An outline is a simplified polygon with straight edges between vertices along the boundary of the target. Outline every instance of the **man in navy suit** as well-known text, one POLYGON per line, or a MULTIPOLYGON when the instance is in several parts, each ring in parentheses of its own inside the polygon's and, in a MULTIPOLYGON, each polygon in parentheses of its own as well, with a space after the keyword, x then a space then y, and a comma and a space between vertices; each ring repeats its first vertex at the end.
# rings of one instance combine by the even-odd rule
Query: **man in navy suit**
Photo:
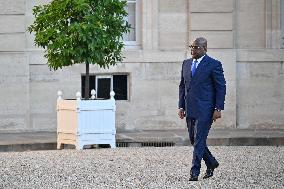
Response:
POLYGON ((206 54, 207 50, 207 39, 200 37, 195 40, 191 46, 190 44, 192 58, 183 61, 181 75, 181 79, 179 87, 179 109, 178 114, 181 119, 186 118, 190 141, 194 148, 193 153, 190 181, 197 181, 200 173, 201 161, 203 159, 207 167, 206 173, 203 178, 208 178, 213 176, 213 170, 219 166, 218 162, 209 150, 206 144, 206 140, 213 121, 215 122, 218 118, 221 118, 221 112, 224 108, 224 104, 226 91, 226 83, 221 62, 210 57, 206 54))

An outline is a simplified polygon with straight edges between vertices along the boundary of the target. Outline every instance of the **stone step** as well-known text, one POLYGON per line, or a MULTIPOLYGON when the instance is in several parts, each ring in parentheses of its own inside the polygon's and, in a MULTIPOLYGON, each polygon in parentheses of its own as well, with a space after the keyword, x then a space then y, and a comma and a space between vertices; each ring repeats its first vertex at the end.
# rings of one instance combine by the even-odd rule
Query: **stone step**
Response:
MULTIPOLYGON (((280 146, 284 145, 284 130, 258 130, 236 129, 226 130, 216 129, 210 131, 207 142, 208 145, 223 146, 221 145, 234 146, 264 146, 271 145, 280 146)), ((184 128, 179 130, 164 130, 166 131, 157 130, 145 131, 117 132, 116 138, 117 146, 121 147, 125 147, 162 146, 178 146, 189 145, 188 133, 184 128)), ((52 150, 56 149, 56 132, 26 132, 22 133, 0 133, 0 152, 17 151, 42 150, 52 150)))

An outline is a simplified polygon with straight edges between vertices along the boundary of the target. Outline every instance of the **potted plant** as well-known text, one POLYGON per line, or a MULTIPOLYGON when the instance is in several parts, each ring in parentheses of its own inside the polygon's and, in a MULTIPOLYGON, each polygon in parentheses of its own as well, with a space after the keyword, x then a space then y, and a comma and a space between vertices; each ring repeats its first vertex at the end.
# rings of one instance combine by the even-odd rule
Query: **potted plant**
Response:
MULTIPOLYGON (((36 20, 27 28, 30 33, 34 32, 36 45, 45 49, 44 57, 46 57, 48 66, 51 70, 56 70, 70 65, 84 63, 86 66, 85 89, 85 98, 78 104, 78 100, 66 103, 58 100, 57 109, 68 104, 68 106, 78 109, 79 104, 90 110, 96 108, 97 103, 89 99, 90 92, 89 85, 89 64, 96 64, 103 68, 107 68, 123 60, 122 52, 124 45, 122 39, 123 34, 130 31, 130 25, 124 19, 127 15, 125 8, 127 2, 119 0, 54 0, 47 4, 33 7, 33 14, 36 20)), ((74 126, 73 132, 67 129, 67 132, 71 132, 72 136, 64 136, 73 140, 77 148, 82 148, 83 143, 78 140, 78 137, 84 134, 85 126, 79 124, 74 126)), ((78 114, 70 115, 60 114, 57 116, 65 116, 65 120, 77 120, 78 114)), ((64 130, 58 121, 57 129, 59 135, 64 130)), ((95 123, 83 123, 90 125, 86 127, 96 127, 95 123)), ((61 148, 61 144, 58 144, 58 148, 61 148)), ((62 120, 63 118, 58 117, 58 120, 62 120)), ((67 123, 64 127, 69 128, 67 123)), ((71 134, 66 132, 66 135, 71 134)))

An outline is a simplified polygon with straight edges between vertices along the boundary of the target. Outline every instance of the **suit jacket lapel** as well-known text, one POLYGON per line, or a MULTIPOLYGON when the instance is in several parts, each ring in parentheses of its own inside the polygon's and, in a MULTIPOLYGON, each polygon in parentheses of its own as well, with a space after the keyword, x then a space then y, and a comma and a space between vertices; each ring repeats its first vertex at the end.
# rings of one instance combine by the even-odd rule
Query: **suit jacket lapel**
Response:
POLYGON ((197 79, 202 73, 203 68, 207 62, 207 55, 205 55, 201 62, 199 64, 197 68, 193 77, 192 76, 192 81, 197 80, 197 79))

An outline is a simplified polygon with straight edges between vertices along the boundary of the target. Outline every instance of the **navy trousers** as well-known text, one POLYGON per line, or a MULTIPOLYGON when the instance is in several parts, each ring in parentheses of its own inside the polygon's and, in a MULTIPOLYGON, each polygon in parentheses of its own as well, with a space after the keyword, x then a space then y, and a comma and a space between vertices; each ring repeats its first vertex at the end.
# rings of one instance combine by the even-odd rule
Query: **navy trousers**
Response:
POLYGON ((196 176, 200 175, 201 162, 202 158, 204 160, 207 167, 208 168, 212 167, 218 163, 214 156, 211 153, 207 146, 206 142, 209 131, 211 127, 212 121, 211 119, 206 121, 187 117, 186 119, 190 142, 193 146, 194 147, 193 156, 192 162, 191 175, 196 176))

